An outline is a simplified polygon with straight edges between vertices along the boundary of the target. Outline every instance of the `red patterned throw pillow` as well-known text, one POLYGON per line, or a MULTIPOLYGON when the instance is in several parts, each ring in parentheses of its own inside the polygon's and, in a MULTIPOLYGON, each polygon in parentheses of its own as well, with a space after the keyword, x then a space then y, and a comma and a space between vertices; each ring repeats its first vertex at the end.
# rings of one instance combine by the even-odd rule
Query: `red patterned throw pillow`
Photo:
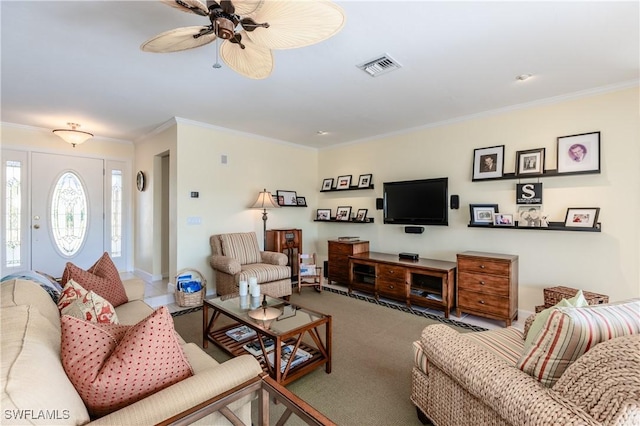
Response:
POLYGON ((70 316, 62 316, 61 321, 62 330, 61 357, 65 371, 93 417, 100 417, 122 408, 189 377, 194 374, 179 343, 174 330, 173 321, 166 307, 160 307, 145 319, 133 326, 89 323, 70 316))
POLYGON ((88 291, 73 280, 69 280, 63 289, 58 302, 58 306, 61 315, 67 315, 93 322, 118 324, 119 322, 113 305, 93 291, 88 291))
POLYGON ((71 278, 78 283, 88 291, 93 291, 106 299, 115 307, 128 302, 128 299, 117 269, 106 251, 99 260, 90 268, 86 271, 78 267, 71 262, 67 262, 62 278, 62 282, 66 284, 71 278))

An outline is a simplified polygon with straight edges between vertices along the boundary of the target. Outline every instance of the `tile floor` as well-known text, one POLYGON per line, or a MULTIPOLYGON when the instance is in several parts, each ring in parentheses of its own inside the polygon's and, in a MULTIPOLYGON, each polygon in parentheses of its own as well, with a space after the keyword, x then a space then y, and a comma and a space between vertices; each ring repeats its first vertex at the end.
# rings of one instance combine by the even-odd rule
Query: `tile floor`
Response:
MULTIPOLYGON (((160 281, 147 282, 145 289, 145 301, 153 307, 164 305, 168 308, 170 312, 175 312, 181 310, 188 309, 188 307, 181 307, 176 304, 173 294, 173 290, 170 286, 168 278, 160 281)), ((455 309, 450 314, 449 318, 455 320, 490 329, 500 328, 504 327, 504 322, 480 317, 463 313, 459 318, 455 314, 455 309)), ((524 330, 524 322, 531 312, 521 311, 517 321, 511 324, 513 327, 524 330)), ((414 306, 414 309, 436 315, 444 316, 443 312, 433 309, 414 306)), ((323 285, 337 289, 347 291, 347 287, 334 284, 326 284, 326 281, 323 285)), ((388 302, 401 304, 401 303, 384 299, 388 302)))

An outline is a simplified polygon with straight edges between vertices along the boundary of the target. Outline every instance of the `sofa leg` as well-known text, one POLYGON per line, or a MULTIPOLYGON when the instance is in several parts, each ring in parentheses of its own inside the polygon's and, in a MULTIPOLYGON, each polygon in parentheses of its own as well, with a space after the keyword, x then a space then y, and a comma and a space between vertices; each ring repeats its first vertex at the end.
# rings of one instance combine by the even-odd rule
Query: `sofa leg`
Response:
POLYGON ((421 411, 419 407, 416 407, 417 414, 418 418, 423 425, 433 426, 433 424, 429 418, 421 411))

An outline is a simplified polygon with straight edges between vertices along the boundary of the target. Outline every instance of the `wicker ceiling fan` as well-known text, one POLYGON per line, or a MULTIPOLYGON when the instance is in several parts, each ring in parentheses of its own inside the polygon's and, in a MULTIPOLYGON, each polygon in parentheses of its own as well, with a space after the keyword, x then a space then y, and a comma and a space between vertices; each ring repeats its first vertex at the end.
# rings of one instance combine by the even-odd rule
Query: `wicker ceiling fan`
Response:
POLYGON ((180 10, 207 17, 210 21, 209 25, 178 28, 161 33, 143 43, 141 47, 143 51, 161 53, 181 51, 209 44, 219 38, 224 40, 220 46, 220 54, 225 63, 233 70, 249 78, 256 79, 263 79, 270 75, 273 69, 273 58, 272 49, 289 49, 307 46, 328 39, 342 29, 345 19, 342 9, 328 0, 237 0, 207 1, 206 6, 201 0, 162 0, 162 2, 180 10))

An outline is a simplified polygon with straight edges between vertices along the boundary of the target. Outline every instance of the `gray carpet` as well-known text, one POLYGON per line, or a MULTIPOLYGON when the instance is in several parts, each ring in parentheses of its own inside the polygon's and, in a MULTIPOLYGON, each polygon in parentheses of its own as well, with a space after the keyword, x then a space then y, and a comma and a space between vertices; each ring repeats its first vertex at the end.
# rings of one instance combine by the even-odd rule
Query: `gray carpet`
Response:
MULTIPOLYGON (((480 328, 438 318, 429 318, 423 314, 406 308, 377 302, 372 298, 364 296, 347 297, 340 290, 317 292, 310 288, 305 288, 300 296, 295 290, 290 301, 333 316, 333 352, 332 373, 327 375, 323 369, 319 369, 288 385, 288 389, 309 403, 339 425, 421 425, 417 418, 415 408, 409 399, 411 387, 412 352, 411 343, 418 339, 424 326, 438 322, 445 322, 463 332, 480 328)), ((174 317, 176 329, 186 341, 202 345, 202 311, 195 311, 174 317)), ((230 357, 211 343, 206 351, 216 360, 223 362, 230 357)), ((292 419, 287 424, 292 425, 297 423, 292 419)))

